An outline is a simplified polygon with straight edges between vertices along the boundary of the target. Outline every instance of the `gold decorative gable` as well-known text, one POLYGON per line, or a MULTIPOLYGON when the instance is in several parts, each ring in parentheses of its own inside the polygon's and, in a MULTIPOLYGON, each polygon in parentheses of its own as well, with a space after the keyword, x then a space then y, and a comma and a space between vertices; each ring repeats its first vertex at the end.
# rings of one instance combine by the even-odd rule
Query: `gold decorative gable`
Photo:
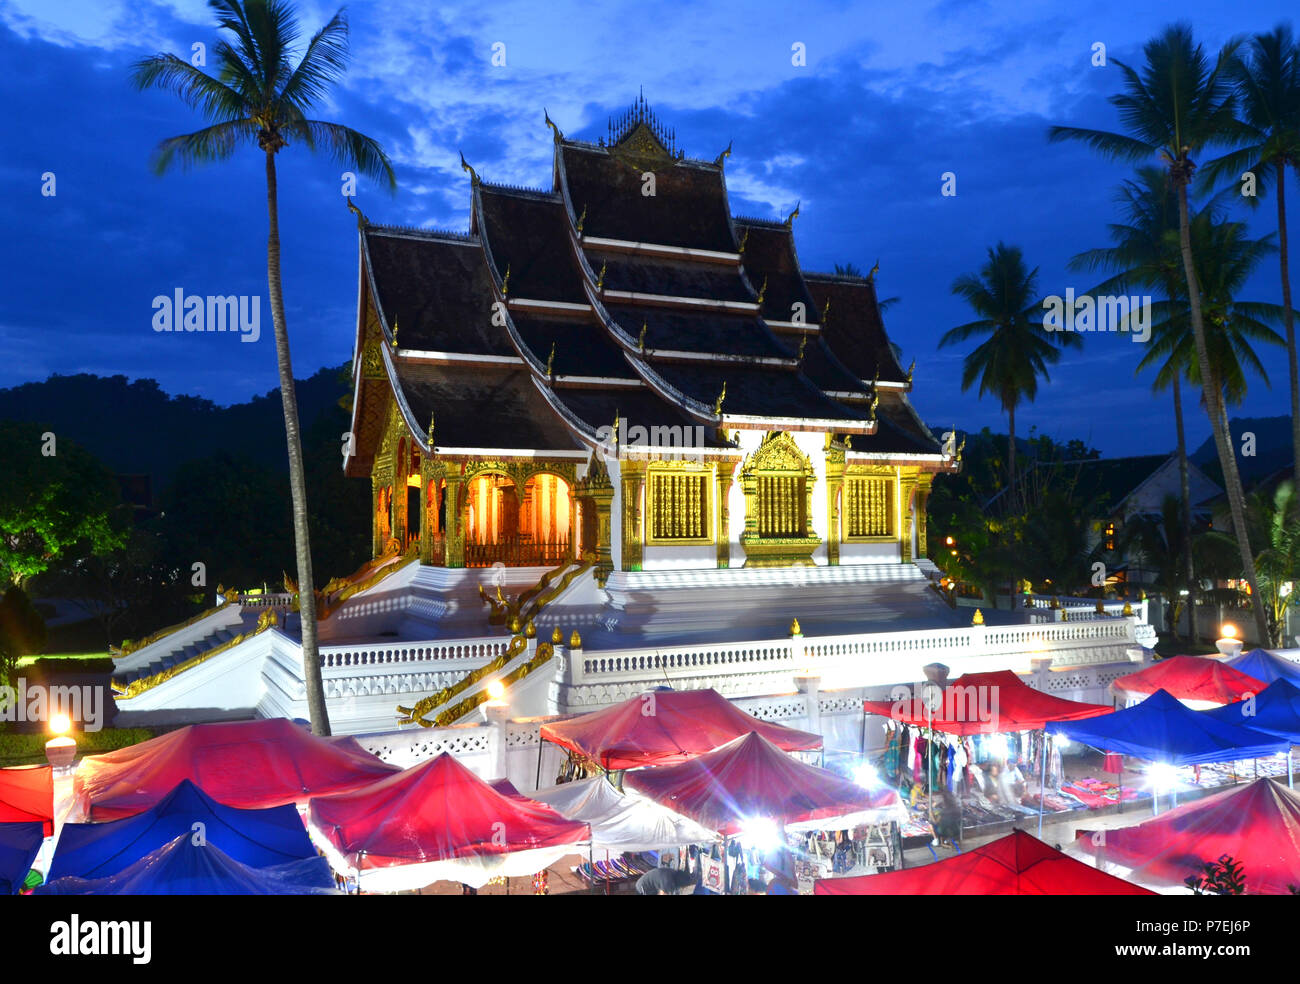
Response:
POLYGON ((768 432, 760 445, 747 459, 742 468, 742 475, 760 472, 802 472, 811 477, 814 473, 814 468, 809 458, 799 449, 792 436, 787 432, 768 432))

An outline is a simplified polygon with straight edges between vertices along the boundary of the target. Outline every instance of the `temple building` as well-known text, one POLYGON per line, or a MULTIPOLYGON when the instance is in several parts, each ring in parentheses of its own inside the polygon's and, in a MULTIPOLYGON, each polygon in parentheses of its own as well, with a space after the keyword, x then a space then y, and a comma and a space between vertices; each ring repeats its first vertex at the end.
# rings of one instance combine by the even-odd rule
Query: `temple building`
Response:
POLYGON ((798 207, 782 222, 733 216, 724 177, 729 148, 712 161, 688 158, 641 98, 596 144, 566 138, 552 120, 553 168, 548 191, 502 186, 483 180, 467 162, 472 213, 467 234, 377 225, 359 215, 360 273, 352 434, 345 474, 372 482, 373 553, 417 552, 423 564, 443 567, 550 566, 591 556, 600 585, 613 573, 735 568, 906 564, 926 554, 926 500, 934 474, 958 467, 909 404, 913 369, 903 369, 885 332, 872 278, 805 273, 792 234, 798 207))

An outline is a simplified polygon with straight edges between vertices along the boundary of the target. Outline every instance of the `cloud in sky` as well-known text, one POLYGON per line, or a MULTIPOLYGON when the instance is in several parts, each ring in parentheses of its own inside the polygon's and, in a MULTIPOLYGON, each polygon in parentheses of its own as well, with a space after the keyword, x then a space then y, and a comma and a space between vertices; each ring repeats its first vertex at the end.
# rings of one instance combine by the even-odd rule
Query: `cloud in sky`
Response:
MULTIPOLYGON (((916 402, 926 419, 970 427, 1006 425, 996 404, 959 391, 960 352, 935 350, 942 332, 970 317, 948 289, 956 275, 977 269, 998 239, 1022 245, 1045 293, 1090 287, 1064 271, 1071 254, 1104 243, 1114 185, 1126 174, 1078 146, 1046 144, 1049 124, 1115 125, 1106 97, 1118 86, 1117 72, 1088 65, 1091 44, 1101 40, 1112 56, 1138 60, 1141 43, 1162 27, 1168 16, 1112 0, 1082 10, 1036 0, 1023 3, 687 3, 429 5, 411 0, 350 5, 353 58, 347 77, 320 112, 379 138, 396 162, 400 189, 394 198, 364 183, 357 199, 372 221, 462 229, 468 224, 468 181, 458 162, 461 150, 486 180, 549 188, 552 146, 542 108, 569 134, 594 140, 641 89, 689 155, 711 159, 734 140, 726 176, 735 213, 781 218, 802 201, 796 232, 802 263, 812 270, 850 261, 867 270, 879 259, 882 294, 902 297, 886 318, 893 337, 918 364, 916 402), (940 197, 940 174, 957 172, 958 197, 940 197), (493 43, 505 43, 506 67, 491 65, 493 43), (807 65, 790 64, 795 43, 805 45, 807 65)), ((136 94, 126 82, 132 60, 216 39, 205 4, 196 0, 155 2, 0 0, 0 95, 11 108, 0 167, 6 186, 4 260, 13 284, 0 301, 0 386, 78 370, 155 377, 168 389, 229 403, 275 387, 275 361, 268 342, 242 346, 235 338, 155 335, 149 328, 151 298, 168 292, 265 294, 265 203, 261 161, 252 151, 226 164, 155 179, 146 168, 150 151, 160 138, 199 127, 199 119, 167 94, 136 94), (39 174, 58 174, 58 197, 39 196, 39 174)), ((279 158, 286 300, 298 376, 349 357, 356 304, 355 226, 340 197, 338 168, 291 148, 279 158)), ((1173 444, 1168 401, 1132 375, 1136 346, 1124 339, 1092 338, 1082 354, 1069 354, 1017 422, 1061 437, 1086 436, 1110 454, 1173 444)), ((1266 30, 1290 12, 1277 0, 1254 5, 1244 25, 1241 10, 1199 0, 1181 11, 1212 46, 1243 30, 1266 30)), ((1266 353, 1278 369, 1273 392, 1256 383, 1243 413, 1286 413, 1283 359, 1266 353)), ((1276 268, 1266 265, 1249 286, 1255 297, 1276 299, 1276 268)), ((313 1, 297 5, 308 30, 324 22, 336 7, 313 1)), ((1189 411, 1192 440, 1208 431, 1189 411)), ((1258 235, 1269 230, 1268 215, 1251 218, 1258 235)))

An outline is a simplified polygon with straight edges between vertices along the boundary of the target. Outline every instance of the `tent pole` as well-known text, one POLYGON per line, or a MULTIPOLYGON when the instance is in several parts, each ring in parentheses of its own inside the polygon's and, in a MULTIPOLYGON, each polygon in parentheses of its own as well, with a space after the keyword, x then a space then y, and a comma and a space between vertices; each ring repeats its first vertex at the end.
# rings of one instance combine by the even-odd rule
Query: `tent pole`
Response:
POLYGON ((1287 755, 1288 777, 1288 789, 1294 789, 1293 778, 1293 757, 1292 759, 1293 749, 1288 747, 1287 755))
POLYGON ((729 894, 730 880, 730 875, 728 869, 728 851, 729 841, 728 837, 724 833, 723 840, 722 854, 723 880, 723 895, 729 894))
POLYGON ((540 789, 540 777, 542 762, 544 740, 539 730, 539 747, 537 763, 537 772, 535 789, 540 789))
POLYGON ((1040 752, 1041 758, 1040 793, 1040 806, 1038 820, 1038 839, 1042 840, 1045 795, 1046 787, 1048 749, 1047 745, 1048 739, 1047 733, 1044 727, 1042 734, 1042 743, 1040 752))

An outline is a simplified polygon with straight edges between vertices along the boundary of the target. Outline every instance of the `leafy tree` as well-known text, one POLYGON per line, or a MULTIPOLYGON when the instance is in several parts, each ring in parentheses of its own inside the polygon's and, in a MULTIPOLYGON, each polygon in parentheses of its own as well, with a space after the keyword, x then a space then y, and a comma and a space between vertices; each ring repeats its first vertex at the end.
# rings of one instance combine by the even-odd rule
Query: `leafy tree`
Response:
POLYGON ((136 63, 133 80, 140 89, 159 88, 173 92, 209 119, 209 125, 196 132, 161 141, 153 165, 160 175, 176 162, 184 166, 227 160, 238 149, 255 145, 264 157, 269 231, 267 247, 268 286, 285 419, 298 584, 303 587, 300 598, 303 668, 313 732, 318 735, 330 734, 318 653, 315 598, 304 463, 281 282, 276 154, 296 140, 310 151, 322 149, 338 163, 396 187, 389 158, 373 139, 343 125, 312 119, 306 115, 341 77, 348 58, 348 24, 341 9, 312 37, 295 66, 291 56, 300 31, 291 6, 275 0, 208 0, 219 27, 231 35, 213 47, 221 70, 215 79, 176 55, 159 54, 136 63))
POLYGON ((24 656, 42 651, 45 646, 47 636, 45 622, 24 591, 18 587, 10 587, 0 601, 0 678, 11 686, 16 686, 18 661, 24 656))
POLYGON ((19 586, 44 570, 58 558, 77 548, 99 553, 119 546, 125 539, 125 519, 116 482, 106 468, 84 450, 37 425, 0 421, 0 459, 5 465, 4 481, 0 481, 0 584, 19 586))
MULTIPOLYGON (((1164 163, 1178 198, 1180 249, 1197 365, 1201 380, 1217 380, 1203 311, 1192 242, 1188 190, 1196 167, 1195 160, 1209 147, 1235 144, 1249 136, 1235 116, 1236 95, 1231 74, 1239 43, 1230 41, 1213 61, 1194 39, 1191 26, 1176 23, 1144 46, 1145 63, 1140 71, 1112 57, 1124 79, 1124 91, 1110 98, 1128 132, 1123 133, 1055 125, 1049 132, 1050 140, 1080 140, 1109 159, 1137 162, 1159 159, 1164 163)), ((1223 405, 1222 393, 1207 384, 1203 396, 1222 470, 1242 565, 1249 583, 1255 583, 1254 558, 1246 529, 1244 493, 1223 405)), ((1251 597, 1259 638, 1268 635, 1265 611, 1257 593, 1251 597)))
POLYGON ((1185 878, 1184 883, 1197 895, 1244 895, 1246 891, 1246 879, 1242 865, 1229 856, 1225 855, 1216 861, 1204 862, 1202 872, 1185 878))

